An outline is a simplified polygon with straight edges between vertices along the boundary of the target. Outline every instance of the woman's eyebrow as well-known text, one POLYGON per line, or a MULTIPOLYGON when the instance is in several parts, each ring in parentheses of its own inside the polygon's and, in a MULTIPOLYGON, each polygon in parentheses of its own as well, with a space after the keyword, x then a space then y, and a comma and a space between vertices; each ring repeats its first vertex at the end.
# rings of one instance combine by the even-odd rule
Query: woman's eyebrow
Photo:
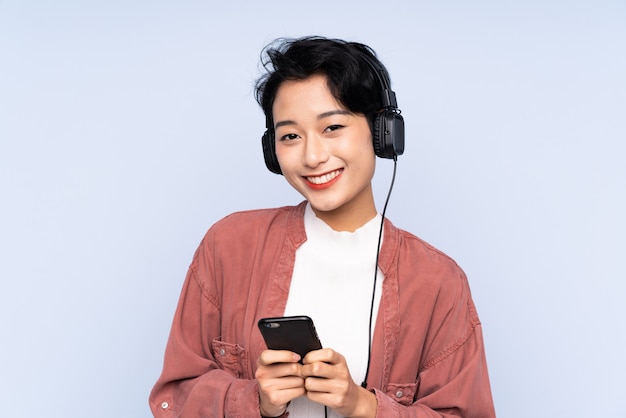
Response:
POLYGON ((333 110, 331 111, 325 112, 319 115, 318 114, 318 119, 322 119, 330 116, 337 115, 349 115, 353 113, 346 110, 333 110))
MULTIPOLYGON (((338 110, 335 110, 324 112, 318 115, 317 118, 319 120, 335 115, 350 115, 353 113, 349 111, 337 109, 338 110)), ((278 129, 279 127, 284 126, 295 125, 296 123, 295 121, 291 120, 286 120, 282 121, 276 122, 275 127, 274 129, 278 129)))
POLYGON ((286 121, 282 121, 276 122, 274 129, 276 130, 278 128, 282 126, 295 125, 295 122, 291 120, 284 120, 286 121))

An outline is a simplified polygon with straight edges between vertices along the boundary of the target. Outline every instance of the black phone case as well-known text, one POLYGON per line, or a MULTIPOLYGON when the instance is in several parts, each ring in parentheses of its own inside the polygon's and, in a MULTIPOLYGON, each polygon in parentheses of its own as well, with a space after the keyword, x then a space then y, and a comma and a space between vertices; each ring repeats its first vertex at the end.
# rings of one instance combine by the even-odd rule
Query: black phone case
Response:
POLYGON ((310 351, 321 349, 322 345, 317 335, 313 322, 309 316, 293 316, 290 317, 263 318, 258 321, 258 326, 268 348, 274 350, 288 350, 299 354, 302 358, 310 351))

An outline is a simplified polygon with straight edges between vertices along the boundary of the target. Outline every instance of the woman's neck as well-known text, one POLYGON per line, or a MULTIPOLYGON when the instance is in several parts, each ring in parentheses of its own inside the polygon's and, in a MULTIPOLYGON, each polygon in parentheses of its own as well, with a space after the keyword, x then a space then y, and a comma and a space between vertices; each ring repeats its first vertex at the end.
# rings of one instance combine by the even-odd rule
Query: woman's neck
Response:
POLYGON ((336 231, 342 231, 353 232, 364 225, 376 216, 377 212, 374 204, 372 200, 371 205, 362 205, 354 207, 349 207, 343 206, 331 211, 322 211, 312 208, 316 216, 336 231))

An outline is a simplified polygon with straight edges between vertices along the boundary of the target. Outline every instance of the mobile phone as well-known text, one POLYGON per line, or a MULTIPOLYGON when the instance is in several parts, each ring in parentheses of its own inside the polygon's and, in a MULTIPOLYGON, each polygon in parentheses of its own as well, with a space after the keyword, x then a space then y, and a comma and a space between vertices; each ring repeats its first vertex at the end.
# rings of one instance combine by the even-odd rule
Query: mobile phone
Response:
POLYGON ((321 349, 322 346, 311 318, 307 316, 291 316, 287 317, 263 318, 258 321, 258 326, 268 348, 274 350, 288 350, 297 353, 303 358, 310 351, 321 349))

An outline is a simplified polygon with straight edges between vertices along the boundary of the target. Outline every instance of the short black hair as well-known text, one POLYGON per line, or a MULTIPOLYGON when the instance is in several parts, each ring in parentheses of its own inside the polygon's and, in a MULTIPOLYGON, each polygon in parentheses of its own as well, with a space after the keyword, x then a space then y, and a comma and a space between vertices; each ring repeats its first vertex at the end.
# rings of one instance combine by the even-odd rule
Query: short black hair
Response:
POLYGON ((273 130, 273 121, 272 108, 278 89, 284 80, 302 80, 314 75, 320 74, 326 76, 329 89, 334 98, 352 113, 365 115, 372 131, 376 114, 384 108, 381 91, 390 84, 387 71, 376 55, 372 48, 361 43, 315 36, 309 36, 300 38, 280 38, 268 44, 261 53, 261 63, 267 72, 256 81, 255 98, 265 113, 267 129, 273 130), (380 85, 387 82, 387 86, 380 85), (379 77, 385 77, 384 81, 379 77))

